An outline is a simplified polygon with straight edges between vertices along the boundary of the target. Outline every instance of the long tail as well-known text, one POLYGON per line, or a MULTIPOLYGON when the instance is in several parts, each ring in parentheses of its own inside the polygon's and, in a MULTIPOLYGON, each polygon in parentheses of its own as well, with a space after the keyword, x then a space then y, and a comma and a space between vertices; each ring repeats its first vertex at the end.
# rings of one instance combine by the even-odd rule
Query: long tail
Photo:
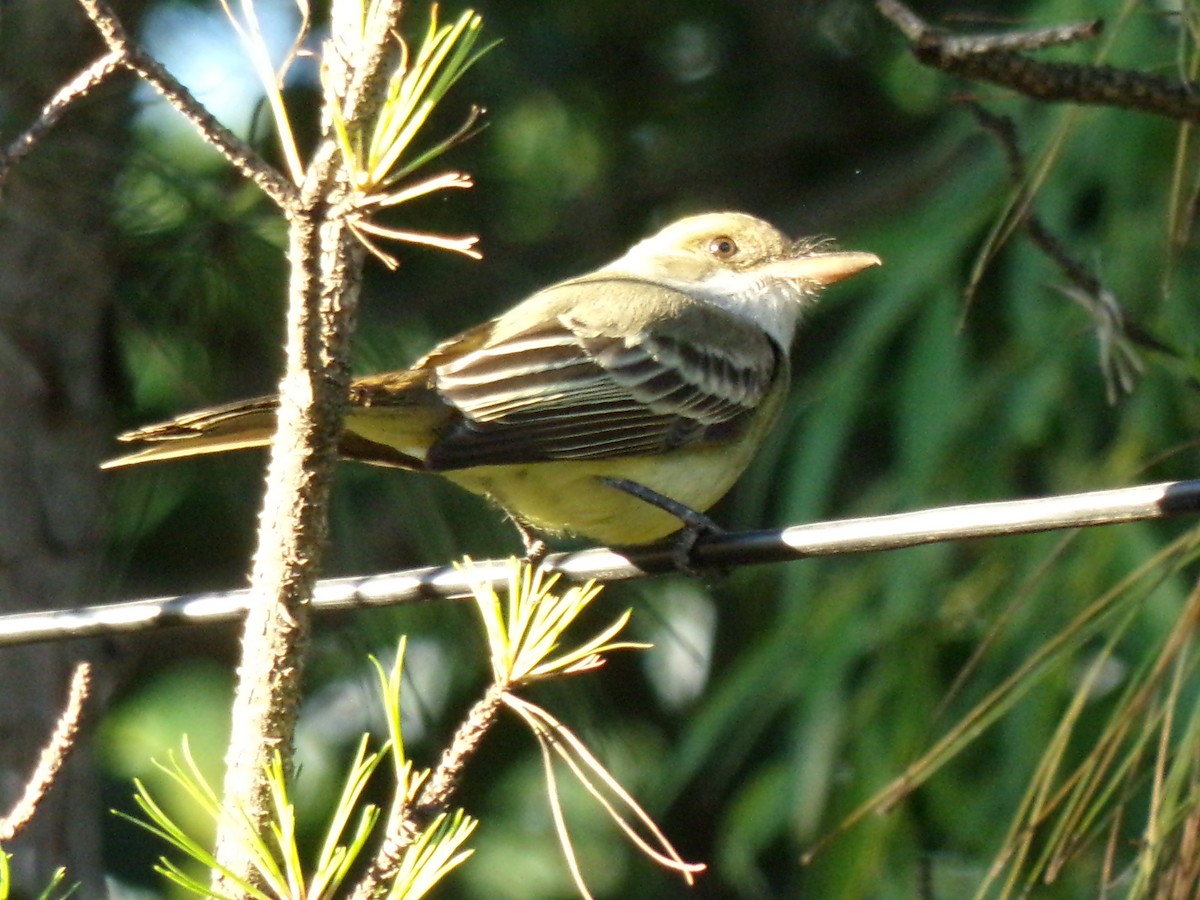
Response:
POLYGON ((154 461, 159 461, 268 445, 275 429, 277 402, 276 397, 262 397, 189 413, 168 422, 148 426, 121 434, 118 441, 145 445, 140 449, 102 463, 101 468, 110 469, 154 461))
MULTIPOLYGON (((438 397, 424 371, 404 371, 356 379, 351 386, 343 436, 338 449, 341 457, 371 464, 422 470, 427 452, 454 411, 438 397)), ((117 440, 142 446, 132 452, 101 463, 101 468, 108 469, 269 445, 276 427, 277 397, 267 396, 187 413, 167 422, 151 425, 121 434, 117 440)))

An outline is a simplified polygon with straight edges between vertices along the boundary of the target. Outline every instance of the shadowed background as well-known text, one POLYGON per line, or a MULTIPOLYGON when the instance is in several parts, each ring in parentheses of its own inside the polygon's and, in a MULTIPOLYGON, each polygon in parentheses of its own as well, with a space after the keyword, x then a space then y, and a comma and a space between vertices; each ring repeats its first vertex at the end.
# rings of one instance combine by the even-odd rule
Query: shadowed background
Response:
MULTIPOLYGON (((1190 475, 1193 462, 1193 242, 1169 247, 1167 221, 1179 126, 1123 111, 1086 111, 1076 119, 1035 205, 1072 254, 1096 269, 1133 317, 1170 342, 1181 356, 1150 355, 1133 395, 1109 406, 1087 316, 1059 290, 1059 271, 1019 236, 998 254, 969 309, 961 297, 975 257, 1012 189, 1001 149, 953 99, 964 90, 1016 120, 1022 145, 1036 155, 1067 113, 921 69, 866 0, 477 3, 496 48, 452 92, 432 127, 448 134, 476 102, 488 127, 443 162, 473 174, 477 188, 395 211, 396 226, 480 234, 483 262, 402 246, 399 272, 369 265, 355 368, 364 373, 404 366, 439 339, 499 311, 537 287, 603 263, 674 216, 716 208, 752 211, 796 235, 824 234, 884 258, 885 268, 831 290, 800 335, 792 403, 757 464, 714 515, 728 527, 749 528, 980 500, 1091 489, 1190 475)), ((545 688, 538 699, 577 730, 654 815, 685 857, 711 866, 690 896, 963 897, 985 874, 1030 776, 1105 634, 1057 661, 1019 706, 888 817, 870 817, 801 867, 799 855, 906 765, 1081 608, 1188 526, 1175 523, 1098 530, 1067 541, 1055 534, 755 568, 705 580, 676 577, 608 589, 597 622, 635 605, 633 634, 657 644, 651 653, 618 657, 604 671, 545 688), (989 649, 947 701, 958 672, 985 639, 989 649)), ((139 90, 129 134, 109 144, 113 210, 102 318, 90 337, 103 352, 86 389, 108 394, 108 432, 273 388, 281 362, 284 227, 260 198, 139 90)), ((401 631, 410 634, 409 753, 428 764, 484 682, 482 643, 472 610, 449 605, 318 619, 299 741, 301 805, 318 811, 336 788, 332 767, 378 719, 366 653, 387 654, 401 631)), ((106 475, 108 548, 101 575, 48 606, 242 585, 252 551, 264 456, 247 452, 106 475)), ((188 735, 200 759, 215 767, 223 745, 237 634, 219 629, 151 636, 120 647, 117 697, 96 734, 107 806, 130 807, 128 782, 188 735)), ((363 573, 515 552, 520 545, 498 512, 433 478, 345 465, 338 471, 328 575, 363 573)), ((534 741, 513 723, 488 736, 461 800, 481 820, 476 857, 451 878, 444 896, 557 897, 571 893, 547 811, 534 741)), ((213 80, 224 121, 263 144, 253 83, 236 83, 233 37, 210 4, 147 3, 144 38, 170 65, 213 80)), ((682 897, 686 890, 629 850, 585 798, 568 793, 568 811, 585 873, 602 897, 682 897)), ((1167 570, 1113 654, 1070 751, 1081 755, 1132 671, 1152 657, 1190 583, 1167 570)), ((1036 3, 926 4, 921 13, 959 30, 1028 27, 1117 12, 1119 4, 1036 3)), ((1111 62, 1173 73, 1184 45, 1179 21, 1146 5, 1120 22, 1111 62)), ((106 864, 123 882, 163 890, 146 865, 162 850, 123 822, 104 825, 106 864)), ((1099 840, 1042 897, 1093 897, 1105 845, 1099 840)), ((113 448, 93 436, 74 469, 86 473, 113 448)), ((86 307, 77 290, 57 287, 53 302, 73 317, 86 307)), ((292 92, 298 104, 312 99, 311 73, 299 66, 292 92)), ((59 507, 52 520, 73 524, 91 507, 84 501, 59 507)), ((0 272, 0 298, 16 296, 15 269, 0 272)), ((34 599, 5 586, 4 604, 22 610, 34 599)), ((30 469, 13 464, 18 494, 29 497, 30 469)), ((1091 60, 1091 47, 1053 51, 1051 58, 1091 60)), ((427 13, 414 2, 407 19, 416 34, 427 13)), ((6 502, 0 524, 26 516, 6 502)), ((57 325, 42 340, 69 340, 57 325)))

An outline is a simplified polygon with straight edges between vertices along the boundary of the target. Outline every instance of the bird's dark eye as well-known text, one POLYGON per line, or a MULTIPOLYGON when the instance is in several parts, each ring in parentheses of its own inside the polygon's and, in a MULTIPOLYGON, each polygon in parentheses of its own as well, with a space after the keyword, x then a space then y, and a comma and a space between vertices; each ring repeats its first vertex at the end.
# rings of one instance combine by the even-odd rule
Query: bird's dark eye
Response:
POLYGON ((727 236, 719 236, 712 239, 708 245, 708 252, 713 256, 721 260, 728 260, 737 254, 738 248, 736 241, 727 236))

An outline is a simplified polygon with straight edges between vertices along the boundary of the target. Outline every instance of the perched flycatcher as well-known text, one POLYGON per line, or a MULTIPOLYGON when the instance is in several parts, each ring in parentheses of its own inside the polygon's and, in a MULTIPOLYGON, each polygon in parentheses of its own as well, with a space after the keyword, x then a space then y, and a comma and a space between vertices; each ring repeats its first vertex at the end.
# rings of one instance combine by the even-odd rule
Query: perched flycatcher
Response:
MULTIPOLYGON (((680 529, 679 508, 703 512, 723 496, 742 473, 780 412, 789 384, 788 355, 800 317, 822 288, 881 262, 872 253, 831 251, 821 242, 789 240, 771 225, 749 215, 725 212, 686 217, 644 240, 609 265, 541 290, 503 314, 441 343, 407 370, 357 378, 352 383, 339 452, 346 459, 436 473, 497 503, 524 525, 548 534, 571 533, 616 546, 654 542, 680 529)), ((120 435, 120 440, 146 446, 104 464, 105 468, 267 445, 274 430, 277 399, 266 397, 205 410, 120 435)))

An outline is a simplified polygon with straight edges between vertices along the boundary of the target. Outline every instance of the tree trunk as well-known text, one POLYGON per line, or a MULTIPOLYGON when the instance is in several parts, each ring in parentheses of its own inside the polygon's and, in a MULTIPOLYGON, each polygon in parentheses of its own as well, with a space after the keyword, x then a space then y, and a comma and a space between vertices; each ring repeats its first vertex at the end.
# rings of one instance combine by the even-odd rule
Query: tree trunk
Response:
MULTIPOLYGON (((80 605, 106 599, 99 594, 104 496, 97 464, 111 437, 106 398, 106 328, 116 265, 112 236, 111 189, 123 160, 132 78, 122 76, 74 109, 9 177, 0 200, 0 613, 80 605)), ((29 125, 55 88, 98 55, 100 43, 80 9, 68 0, 17 0, 5 4, 0 19, 0 109, 8 114, 0 126, 5 144, 29 125)), ((82 896, 102 896, 99 839, 102 810, 84 733, 82 743, 26 832, 4 848, 13 855, 14 882, 27 890, 40 889, 57 866, 67 866, 69 880, 83 880, 82 896)), ((72 664, 96 648, 72 643, 0 651, 0 810, 6 811, 16 801, 59 714, 72 664)), ((93 703, 103 692, 104 672, 95 671, 93 703)))

